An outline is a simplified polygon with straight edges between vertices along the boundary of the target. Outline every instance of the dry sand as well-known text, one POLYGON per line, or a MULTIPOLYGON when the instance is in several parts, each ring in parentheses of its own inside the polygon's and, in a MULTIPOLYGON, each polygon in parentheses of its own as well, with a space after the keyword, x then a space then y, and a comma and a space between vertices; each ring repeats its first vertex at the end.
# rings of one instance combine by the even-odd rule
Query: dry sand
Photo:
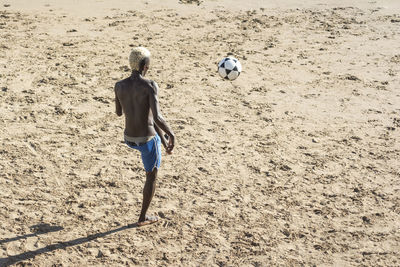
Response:
POLYGON ((178 0, 158 1, 42 1, 0 0, 0 266, 116 266, 129 265, 152 266, 300 266, 400 266, 400 256, 400 21, 398 1, 285 1, 207 1, 191 4, 180 4, 178 0), (157 225, 141 228, 127 228, 138 218, 144 177, 139 155, 122 143, 123 119, 114 115, 113 88, 115 82, 129 75, 127 59, 131 46, 145 45, 153 53, 152 66, 148 76, 159 83, 161 108, 178 137, 175 155, 164 157, 157 190, 150 211, 163 218, 157 225), (230 52, 241 61, 244 71, 235 82, 222 81, 216 72, 216 63, 230 52))

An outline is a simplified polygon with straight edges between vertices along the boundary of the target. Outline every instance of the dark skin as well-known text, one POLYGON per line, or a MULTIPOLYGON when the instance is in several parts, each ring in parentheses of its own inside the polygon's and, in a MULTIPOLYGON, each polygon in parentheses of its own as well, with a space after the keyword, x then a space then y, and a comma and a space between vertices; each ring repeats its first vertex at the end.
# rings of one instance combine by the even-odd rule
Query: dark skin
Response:
MULTIPOLYGON (((157 132, 160 137, 162 143, 165 148, 167 153, 171 154, 173 150, 175 141, 175 136, 167 123, 161 115, 158 99, 158 86, 154 81, 148 80, 143 78, 148 70, 150 62, 148 57, 140 63, 139 71, 133 71, 130 77, 120 81, 115 84, 115 92, 116 114, 121 117, 124 112, 125 116, 125 134, 132 137, 137 137, 154 136, 157 132), (163 132, 167 135, 168 140, 165 139, 163 132)), ((153 223, 159 220, 156 216, 145 216, 154 194, 158 169, 154 168, 152 172, 146 172, 146 180, 143 192, 143 201, 141 211, 137 225, 141 226, 153 223)))

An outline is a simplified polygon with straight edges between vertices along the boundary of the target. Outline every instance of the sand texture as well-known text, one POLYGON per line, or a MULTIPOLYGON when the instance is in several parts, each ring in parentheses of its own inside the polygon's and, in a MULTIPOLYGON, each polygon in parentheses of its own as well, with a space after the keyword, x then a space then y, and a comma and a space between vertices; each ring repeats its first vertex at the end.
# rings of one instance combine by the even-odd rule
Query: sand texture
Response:
POLYGON ((389 1, 364 2, 358 5, 349 1, 320 5, 313 0, 309 6, 268 6, 259 1, 250 1, 242 8, 225 1, 167 1, 158 6, 156 1, 133 1, 129 8, 123 0, 120 6, 98 1, 61 1, 39 1, 31 7, 10 0, 0 2, 0 266, 216 266, 400 266, 400 22, 399 7, 389 1), (113 87, 116 81, 129 76, 128 57, 131 46, 144 45, 153 53, 148 77, 159 83, 161 109, 177 136, 176 152, 170 156, 164 152, 156 194, 149 211, 162 217, 157 225, 140 228, 126 226, 137 221, 141 203, 144 173, 139 154, 123 144, 124 119, 115 115, 113 87), (241 61, 243 72, 235 82, 224 81, 217 74, 216 63, 229 53, 241 61))

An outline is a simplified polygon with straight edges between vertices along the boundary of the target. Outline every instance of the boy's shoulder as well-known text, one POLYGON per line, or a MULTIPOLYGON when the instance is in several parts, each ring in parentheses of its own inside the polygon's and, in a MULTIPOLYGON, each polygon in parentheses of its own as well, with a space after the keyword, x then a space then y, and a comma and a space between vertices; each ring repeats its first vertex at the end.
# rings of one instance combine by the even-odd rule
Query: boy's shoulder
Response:
POLYGON ((115 83, 121 85, 128 84, 130 81, 131 80, 130 77, 128 77, 126 78, 121 80, 115 83))
POLYGON ((115 85, 115 89, 117 89, 123 87, 125 86, 123 85, 127 85, 129 81, 129 78, 129 77, 122 80, 116 82, 115 85))
POLYGON ((142 78, 143 81, 151 86, 157 86, 157 84, 154 80, 142 78))
POLYGON ((142 78, 143 80, 146 84, 147 86, 148 84, 148 89, 149 89, 156 92, 158 91, 158 85, 154 80, 146 79, 142 78))

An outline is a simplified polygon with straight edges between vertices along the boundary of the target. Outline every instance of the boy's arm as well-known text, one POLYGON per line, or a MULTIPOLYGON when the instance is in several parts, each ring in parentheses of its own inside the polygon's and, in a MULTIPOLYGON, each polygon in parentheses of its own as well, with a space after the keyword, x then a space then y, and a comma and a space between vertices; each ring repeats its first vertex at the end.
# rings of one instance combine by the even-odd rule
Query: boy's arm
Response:
POLYGON ((152 112, 153 116, 154 123, 163 131, 168 135, 168 144, 166 148, 167 153, 171 153, 174 147, 175 136, 174 134, 167 123, 162 116, 160 110, 158 100, 158 85, 154 82, 153 81, 149 84, 151 85, 151 89, 149 94, 149 98, 150 108, 152 112))
POLYGON ((114 89, 115 93, 115 97, 116 111, 117 116, 122 116, 122 108, 119 100, 118 97, 117 91, 118 91, 120 87, 119 83, 116 83, 114 89))
POLYGON ((154 123, 154 127, 161 140, 162 145, 166 148, 167 148, 167 142, 162 131, 156 123, 154 123))

